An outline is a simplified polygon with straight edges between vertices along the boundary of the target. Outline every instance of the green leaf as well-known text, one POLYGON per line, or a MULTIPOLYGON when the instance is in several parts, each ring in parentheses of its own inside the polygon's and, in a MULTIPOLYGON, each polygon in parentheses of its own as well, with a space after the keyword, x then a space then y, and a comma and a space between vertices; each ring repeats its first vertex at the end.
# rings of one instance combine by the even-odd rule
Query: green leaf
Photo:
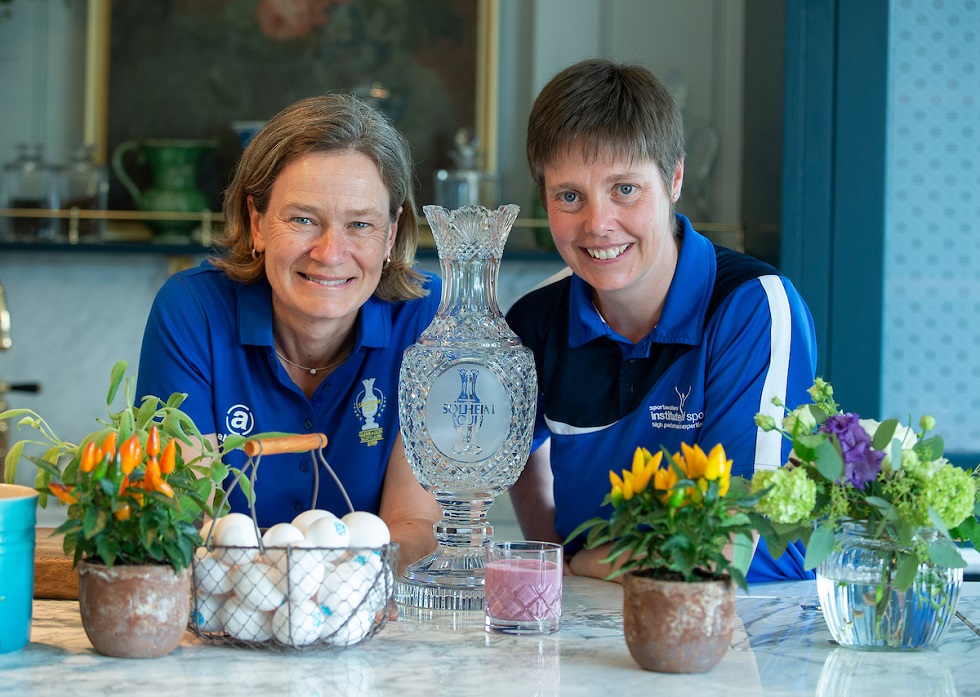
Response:
POLYGON ((942 457, 944 450, 944 444, 943 439, 937 435, 918 442, 913 448, 921 461, 926 462, 932 462, 942 457))
POLYGON ((824 478, 831 482, 837 482, 842 476, 844 469, 844 465, 842 456, 839 447, 829 439, 823 439, 821 443, 816 447, 816 453, 815 464, 817 469, 824 478))
POLYGON ((753 555, 753 540, 751 535, 737 534, 733 540, 733 557, 732 566, 742 575, 747 572, 749 566, 753 555))
POLYGON ((136 427, 141 430, 147 429, 150 422, 156 413, 159 402, 158 398, 151 396, 145 396, 141 405, 136 420, 136 427))
POLYGON ((115 363, 111 371, 110 384, 106 400, 107 406, 110 406, 114 401, 120 385, 122 383, 128 364, 125 360, 120 360, 115 363))
POLYGON ((903 592, 909 588, 914 580, 919 568, 919 562, 915 555, 903 555, 903 559, 899 562, 895 578, 896 585, 899 590, 903 592))
POLYGON ((965 568, 967 564, 956 545, 949 540, 941 537, 934 541, 928 545, 928 555, 930 560, 935 564, 952 568, 965 568))
POLYGON ((892 503, 878 496, 868 496, 864 498, 868 504, 884 512, 886 512, 892 508, 892 503))
POLYGON ((896 429, 898 425, 898 419, 890 419, 881 422, 872 439, 872 446, 875 450, 884 451, 893 438, 896 429))
POLYGON ((811 570, 815 568, 830 555, 833 549, 835 540, 834 532, 832 527, 828 525, 821 525, 810 536, 806 551, 804 562, 804 569, 811 570))
POLYGON ((172 393, 166 403, 166 406, 175 409, 179 408, 180 406, 187 397, 187 393, 172 393))
POLYGON ((4 461, 4 481, 9 484, 15 484, 16 466, 20 459, 27 441, 20 440, 14 443, 7 452, 4 461))

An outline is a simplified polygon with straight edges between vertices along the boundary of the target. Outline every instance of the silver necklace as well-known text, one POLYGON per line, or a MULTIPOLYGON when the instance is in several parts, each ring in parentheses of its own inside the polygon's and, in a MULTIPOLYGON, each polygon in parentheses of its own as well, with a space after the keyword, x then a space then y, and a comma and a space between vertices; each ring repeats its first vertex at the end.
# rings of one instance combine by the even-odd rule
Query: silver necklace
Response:
POLYGON ((323 367, 314 368, 303 366, 290 360, 280 353, 278 349, 274 349, 277 356, 287 363, 304 371, 308 371, 311 375, 315 375, 319 372, 331 369, 341 364, 348 356, 350 352, 350 348, 345 352, 335 361, 323 367))

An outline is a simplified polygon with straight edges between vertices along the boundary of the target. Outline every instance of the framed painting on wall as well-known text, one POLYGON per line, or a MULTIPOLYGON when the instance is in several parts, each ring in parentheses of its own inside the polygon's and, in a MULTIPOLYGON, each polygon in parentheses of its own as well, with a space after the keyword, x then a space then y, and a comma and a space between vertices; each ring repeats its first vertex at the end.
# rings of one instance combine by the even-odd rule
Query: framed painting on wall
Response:
MULTIPOLYGON (((107 163, 121 142, 146 139, 207 139, 217 144, 201 163, 198 187, 208 195, 213 210, 220 210, 221 196, 242 148, 235 122, 263 122, 297 99, 332 91, 354 92, 387 114, 411 143, 418 178, 417 199, 420 206, 432 201, 434 171, 451 165, 452 138, 461 127, 474 129, 492 167, 495 144, 496 0, 184 0, 159 0, 148 4, 89 0, 85 125, 86 139, 98 145, 98 158, 107 163)), ((133 208, 132 197, 113 175, 108 207, 125 210, 133 208)), ((130 172, 137 185, 147 185, 151 172, 130 172)))

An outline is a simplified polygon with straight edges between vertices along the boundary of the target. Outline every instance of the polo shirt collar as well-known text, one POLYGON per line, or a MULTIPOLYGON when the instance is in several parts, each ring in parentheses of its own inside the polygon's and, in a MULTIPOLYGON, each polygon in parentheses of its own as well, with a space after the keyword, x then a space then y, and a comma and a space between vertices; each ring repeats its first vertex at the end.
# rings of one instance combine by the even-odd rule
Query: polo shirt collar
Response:
MULTIPOLYGON (((703 333, 703 322, 715 281, 716 269, 715 253, 712 243, 694 230, 685 216, 675 213, 676 223, 681 231, 681 243, 674 277, 669 288, 660 320, 650 336, 653 342, 698 345, 703 333)), ((571 278, 569 302, 569 343, 571 347, 581 346, 599 337, 618 337, 602 318, 592 301, 591 288, 580 278, 573 274, 571 278)))
MULTIPOLYGON (((267 280, 263 279, 253 284, 241 284, 237 285, 239 338, 243 345, 273 346, 272 323, 272 297, 271 288, 267 280)), ((383 301, 372 295, 360 309, 357 321, 355 352, 361 347, 374 348, 385 348, 390 344, 392 332, 391 307, 390 303, 383 301)))

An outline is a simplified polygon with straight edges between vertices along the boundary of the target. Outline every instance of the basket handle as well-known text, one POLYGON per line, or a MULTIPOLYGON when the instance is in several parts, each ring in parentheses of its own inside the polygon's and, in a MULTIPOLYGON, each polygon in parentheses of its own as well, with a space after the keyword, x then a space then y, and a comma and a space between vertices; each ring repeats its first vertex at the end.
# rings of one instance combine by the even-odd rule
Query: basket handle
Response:
POLYGON ((243 450, 248 456, 253 457, 260 455, 269 455, 287 453, 297 453, 321 449, 327 445, 327 435, 320 433, 305 434, 274 437, 250 440, 243 445, 243 450))

